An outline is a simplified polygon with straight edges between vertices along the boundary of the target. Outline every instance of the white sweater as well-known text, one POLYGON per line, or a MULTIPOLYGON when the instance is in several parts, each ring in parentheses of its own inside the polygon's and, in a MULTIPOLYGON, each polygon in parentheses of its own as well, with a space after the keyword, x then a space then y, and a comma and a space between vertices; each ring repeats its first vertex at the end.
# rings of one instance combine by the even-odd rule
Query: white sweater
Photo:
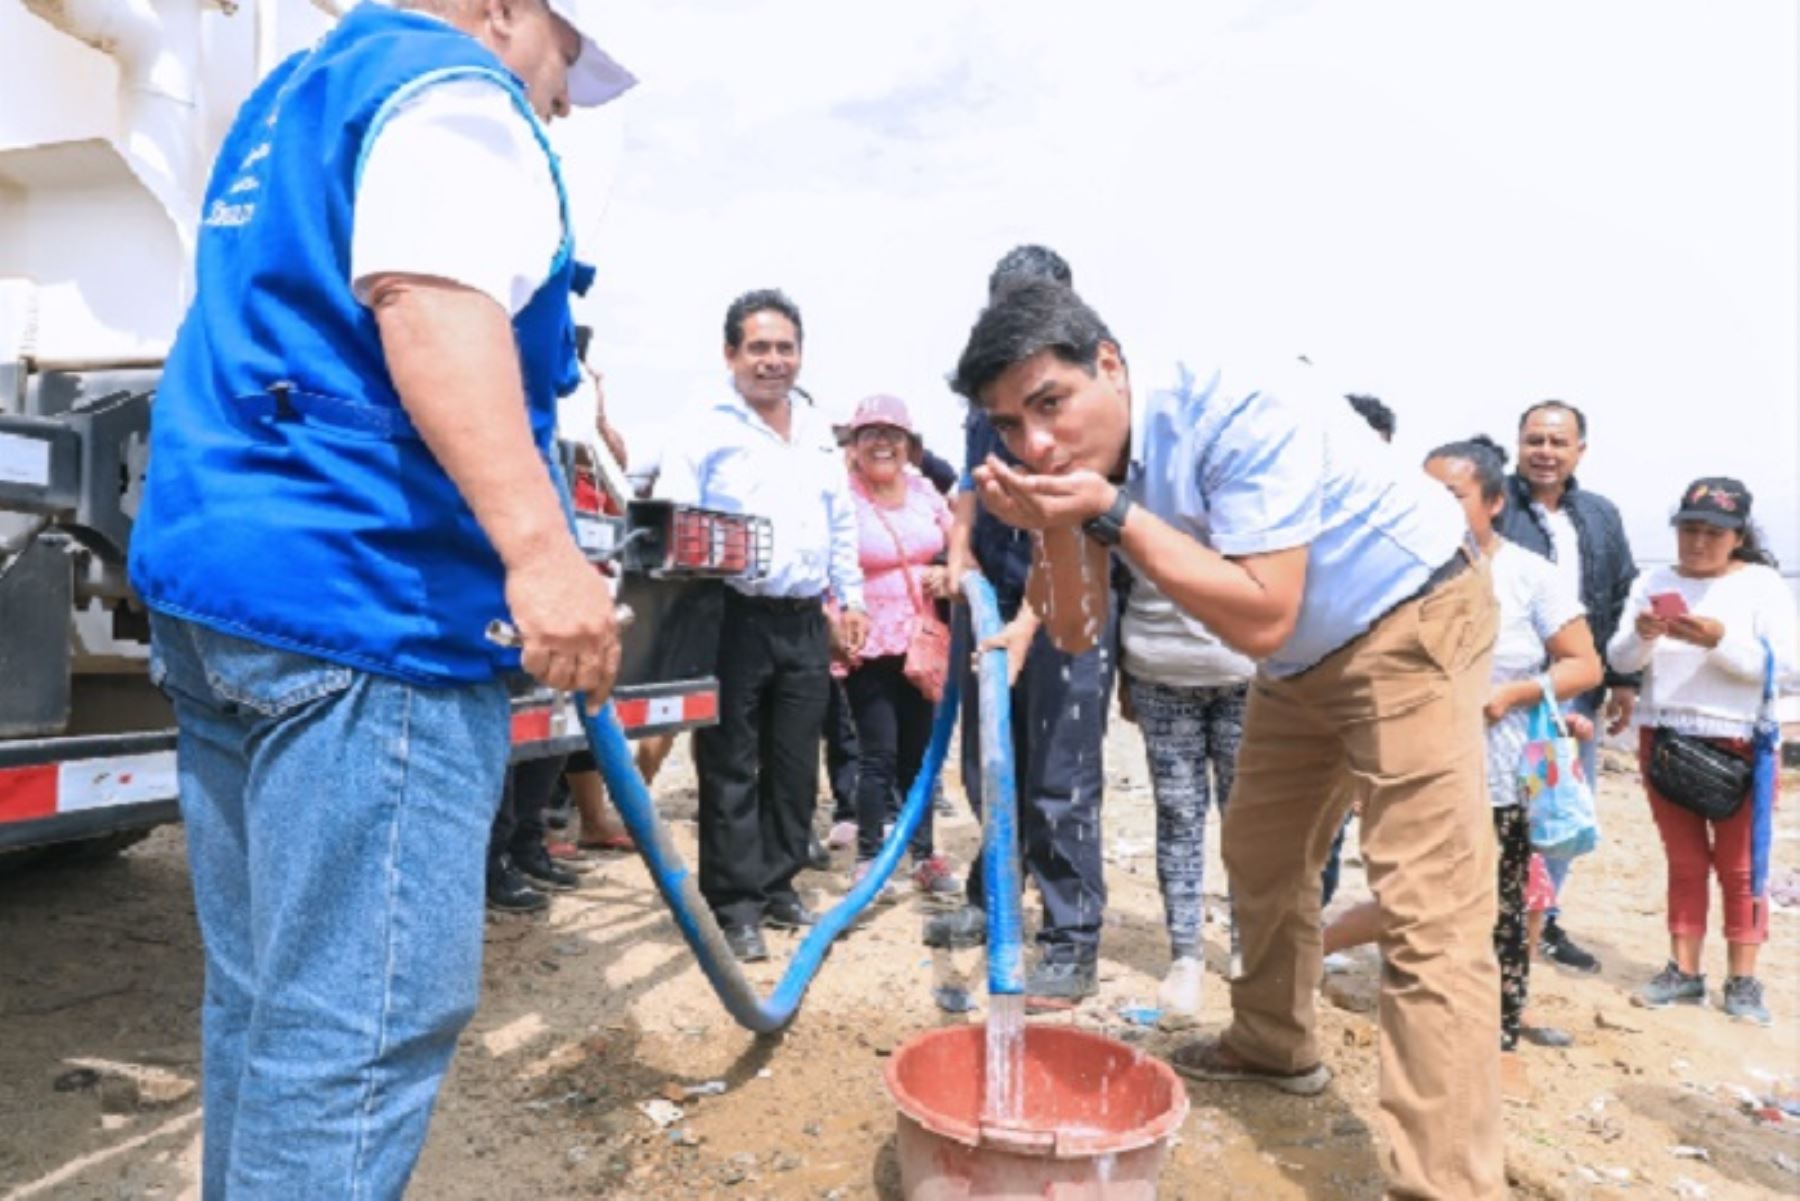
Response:
POLYGON ((1615 672, 1645 672, 1634 719, 1641 726, 1665 726, 1695 736, 1749 738, 1761 702, 1764 673, 1763 638, 1768 640, 1774 652, 1776 686, 1795 666, 1800 630, 1794 599, 1778 572, 1766 566, 1749 564, 1710 580, 1689 578, 1666 566, 1640 573, 1634 582, 1618 629, 1607 649, 1608 662, 1615 672), (1664 636, 1648 643, 1638 636, 1635 625, 1638 615, 1650 608, 1649 596, 1668 592, 1680 593, 1692 615, 1718 620, 1725 629, 1720 643, 1710 650, 1664 636))

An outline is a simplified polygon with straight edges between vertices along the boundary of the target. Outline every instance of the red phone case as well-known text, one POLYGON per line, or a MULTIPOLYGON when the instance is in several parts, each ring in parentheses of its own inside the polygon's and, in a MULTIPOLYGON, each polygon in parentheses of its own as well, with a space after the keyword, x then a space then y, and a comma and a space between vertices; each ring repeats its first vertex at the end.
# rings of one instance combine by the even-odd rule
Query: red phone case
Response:
POLYGON ((1679 593, 1669 592, 1653 595, 1649 598, 1651 603, 1651 611, 1656 617, 1666 620, 1687 615, 1688 610, 1684 599, 1679 593))

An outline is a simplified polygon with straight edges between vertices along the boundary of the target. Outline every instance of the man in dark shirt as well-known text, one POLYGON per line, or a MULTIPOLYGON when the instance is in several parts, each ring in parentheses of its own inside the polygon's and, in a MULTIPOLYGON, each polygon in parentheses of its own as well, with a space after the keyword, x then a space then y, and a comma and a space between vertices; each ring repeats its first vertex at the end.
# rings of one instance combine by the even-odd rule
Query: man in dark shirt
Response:
MULTIPOLYGON (((1019 788, 1019 823, 1024 864, 1038 886, 1044 909, 1038 937, 1041 958, 1026 978, 1026 995, 1038 1001, 1075 1002, 1096 992, 1096 962, 1106 898, 1100 828, 1105 720, 1112 679, 1111 626, 1101 646, 1075 657, 1056 650, 1023 598, 1031 561, 1030 534, 998 521, 979 506, 967 474, 993 454, 1014 463, 987 418, 973 411, 968 416, 963 489, 956 498, 950 557, 953 580, 972 565, 980 569, 994 588, 1006 627, 996 641, 1006 646, 1014 674, 1012 729, 1019 788)), ((933 919, 926 925, 925 940, 929 946, 968 946, 986 938, 982 871, 968 872, 968 907, 933 919)), ((990 279, 990 296, 1020 278, 1049 278, 1067 284, 1071 278, 1066 262, 1045 247, 1023 246, 1003 257, 990 279)), ((972 804, 980 805, 980 771, 975 734, 980 725, 972 709, 964 717, 963 776, 972 804)), ((974 696, 972 670, 964 683, 966 695, 974 696)))

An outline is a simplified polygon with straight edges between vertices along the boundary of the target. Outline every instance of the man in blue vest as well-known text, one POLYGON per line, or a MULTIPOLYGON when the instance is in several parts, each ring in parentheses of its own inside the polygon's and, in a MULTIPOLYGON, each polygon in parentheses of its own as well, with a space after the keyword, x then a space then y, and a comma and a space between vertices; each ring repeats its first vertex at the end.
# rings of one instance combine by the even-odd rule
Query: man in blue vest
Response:
POLYGON ((501 675, 520 666, 549 685, 605 696, 619 654, 609 593, 568 531, 550 465, 557 396, 577 380, 569 292, 578 284, 560 176, 541 123, 621 94, 634 80, 594 45, 590 0, 425 0, 356 6, 314 49, 282 63, 246 100, 224 142, 205 197, 194 301, 170 354, 154 409, 150 468, 132 547, 131 580, 152 611, 153 673, 177 708, 181 800, 206 962, 203 1018, 206 1198, 399 1197, 420 1151, 438 1086, 479 993, 485 848, 507 757, 508 701, 501 675), (518 628, 523 655, 491 645, 483 631, 497 617, 518 628))

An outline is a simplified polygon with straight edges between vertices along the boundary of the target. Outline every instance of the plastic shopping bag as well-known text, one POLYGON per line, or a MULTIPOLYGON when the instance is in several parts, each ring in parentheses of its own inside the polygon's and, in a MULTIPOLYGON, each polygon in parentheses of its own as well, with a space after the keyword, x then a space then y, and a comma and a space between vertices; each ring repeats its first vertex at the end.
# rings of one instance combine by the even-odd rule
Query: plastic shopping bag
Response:
POLYGON ((1571 859, 1594 850, 1600 840, 1594 794, 1581 765, 1578 741, 1571 736, 1549 686, 1548 676, 1539 679, 1544 697, 1528 717, 1528 739, 1520 761, 1518 780, 1522 803, 1527 806, 1532 847, 1548 858, 1571 859))

